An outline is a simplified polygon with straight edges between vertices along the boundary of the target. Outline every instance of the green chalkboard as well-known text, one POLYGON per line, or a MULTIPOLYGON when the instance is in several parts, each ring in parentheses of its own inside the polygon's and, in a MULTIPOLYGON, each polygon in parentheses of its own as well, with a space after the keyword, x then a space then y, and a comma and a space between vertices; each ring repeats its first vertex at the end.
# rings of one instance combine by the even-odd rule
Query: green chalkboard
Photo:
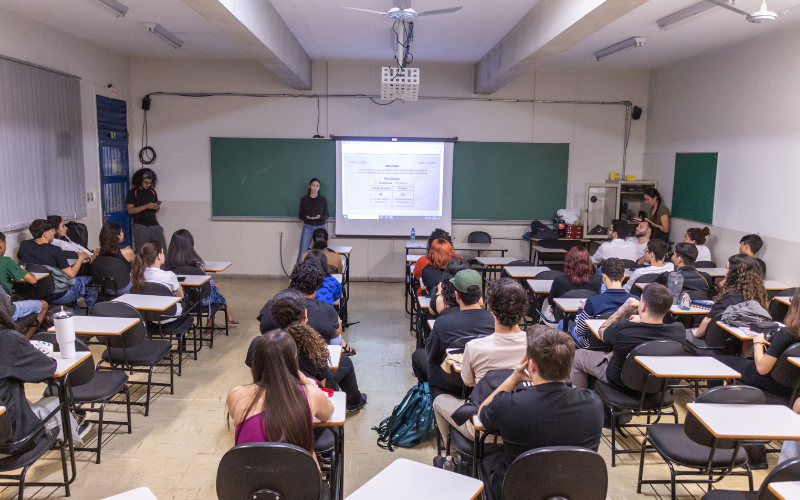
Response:
POLYGON ((713 225, 713 215, 718 153, 677 153, 675 163, 672 208, 672 216, 713 225))
POLYGON ((298 216, 300 198, 307 194, 308 181, 315 177, 321 180, 321 194, 327 198, 331 217, 335 216, 336 191, 335 176, 335 144, 332 140, 307 139, 219 138, 211 137, 212 216, 254 217, 263 216, 298 216))
POLYGON ((457 142, 454 149, 453 194, 453 207, 452 218, 458 219, 531 220, 538 219, 551 220, 559 209, 566 208, 569 144, 561 143, 457 142))

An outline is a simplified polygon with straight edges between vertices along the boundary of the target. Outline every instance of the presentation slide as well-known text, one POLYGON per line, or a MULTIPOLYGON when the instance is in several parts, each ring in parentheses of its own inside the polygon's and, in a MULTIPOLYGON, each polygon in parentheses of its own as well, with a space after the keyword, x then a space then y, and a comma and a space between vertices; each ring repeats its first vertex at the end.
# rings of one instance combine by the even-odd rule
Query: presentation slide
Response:
POLYGON ((337 234, 398 236, 409 235, 413 227, 418 235, 428 235, 435 227, 443 227, 449 230, 450 224, 452 169, 452 143, 438 142, 416 142, 409 140, 346 140, 337 142, 337 234))

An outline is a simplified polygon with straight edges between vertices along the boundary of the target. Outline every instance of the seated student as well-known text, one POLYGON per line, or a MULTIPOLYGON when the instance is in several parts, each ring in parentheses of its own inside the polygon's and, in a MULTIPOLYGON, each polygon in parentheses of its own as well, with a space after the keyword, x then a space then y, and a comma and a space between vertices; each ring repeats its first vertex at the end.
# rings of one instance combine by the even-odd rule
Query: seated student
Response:
POLYGON ((576 316, 574 329, 571 334, 580 347, 589 347, 589 340, 588 336, 592 334, 585 321, 617 309, 630 298, 637 298, 625 290, 622 285, 625 269, 621 259, 611 258, 605 261, 602 267, 602 277, 603 283, 606 287, 606 291, 598 295, 587 298, 583 306, 578 309, 576 316))
POLYGON ((754 258, 741 254, 735 254, 728 259, 726 277, 711 309, 698 327, 691 331, 695 338, 704 338, 706 343, 710 347, 724 347, 731 334, 716 325, 728 307, 752 300, 758 302, 765 310, 769 304, 768 294, 765 289, 760 268, 754 258))
POLYGON ((235 429, 235 444, 266 442, 284 442, 303 448, 316 460, 312 416, 324 421, 333 415, 334 407, 327 395, 313 382, 301 373, 298 366, 296 345, 290 334, 280 329, 266 333, 257 343, 251 372, 253 384, 233 387, 228 394, 226 405, 229 417, 233 418, 235 429))
MULTIPOLYGON (((173 270, 180 267, 196 267, 200 269, 204 266, 204 261, 196 252, 194 248, 194 238, 188 230, 184 229, 179 229, 173 233, 169 246, 164 267, 167 270, 173 270)), ((211 278, 210 283, 211 291, 210 296, 203 300, 202 305, 210 308, 212 304, 226 304, 226 301, 218 285, 211 278)), ((231 325, 239 323, 228 305, 227 310, 228 321, 231 325)), ((211 318, 207 319, 206 328, 210 328, 212 324, 211 318)))
MULTIPOLYGON (((494 320, 494 330, 490 335, 470 341, 466 344, 463 356, 461 377, 465 385, 473 387, 491 370, 500 369, 510 369, 516 366, 525 354, 526 346, 526 333, 519 328, 519 323, 528 310, 528 299, 522 286, 513 278, 501 278, 490 285, 487 291, 487 303, 494 320)), ((454 426, 468 439, 473 440, 475 432, 471 419, 461 425, 456 425, 450 416, 454 411, 463 405, 465 401, 448 394, 442 394, 435 398, 433 404, 439 429, 443 436, 448 436, 450 424, 454 426)))
POLYGON ((331 305, 339 301, 342 295, 342 286, 340 282, 330 274, 330 266, 323 251, 311 249, 304 258, 302 262, 309 262, 313 264, 319 269, 323 276, 323 282, 321 286, 316 292, 314 298, 331 305))
MULTIPOLYGON (((56 229, 48 220, 38 219, 32 222, 29 229, 34 239, 23 241, 20 245, 17 256, 20 261, 27 264, 32 263, 46 267, 53 277, 56 283, 55 292, 45 300, 50 304, 69 304, 82 297, 86 303, 88 309, 91 310, 97 299, 98 289, 90 286, 91 276, 78 276, 83 261, 92 258, 91 254, 79 253, 76 261, 72 266, 68 263, 66 255, 60 248, 51 244, 54 238, 56 229)), ((80 314, 79 309, 75 313, 80 314)))
POLYGON ((468 262, 464 259, 459 257, 453 257, 447 264, 440 283, 432 294, 428 314, 431 316, 442 316, 459 311, 459 304, 456 298, 454 286, 450 280, 460 271, 470 269, 468 262))
MULTIPOLYGON (((162 270, 165 258, 161 243, 155 240, 151 240, 141 245, 132 264, 131 281, 133 293, 139 293, 146 282, 153 283, 159 283, 166 286, 176 298, 184 299, 184 291, 175 274, 170 271, 162 270)), ((164 319, 161 323, 165 324, 176 320, 182 313, 182 305, 180 301, 176 305, 175 318, 164 319)))
POLYGON ((600 264, 608 259, 613 258, 636 261, 638 257, 637 245, 630 241, 626 240, 628 236, 628 226, 627 222, 619 220, 614 220, 609 231, 609 239, 611 240, 601 244, 591 259, 593 263, 600 264))
MULTIPOLYGON (((713 289, 713 280, 710 275, 702 271, 698 271, 694 266, 697 255, 697 250, 694 244, 683 242, 675 244, 675 250, 672 257, 672 262, 675 268, 684 278, 682 291, 689 292, 693 300, 707 299, 713 289)), ((669 272, 665 271, 656 278, 655 283, 661 284, 667 286, 669 279, 669 272)))
POLYGON ((130 247, 121 247, 124 237, 122 230, 120 225, 114 222, 106 222, 101 229, 99 239, 100 243, 99 256, 106 256, 116 258, 124 263, 130 271, 131 264, 136 255, 130 247))
POLYGON ((56 231, 54 239, 51 244, 57 246, 66 252, 83 253, 90 254, 92 259, 98 255, 99 249, 92 251, 69 239, 67 235, 67 229, 62 217, 55 215, 51 215, 46 218, 52 225, 56 227, 56 231))
POLYGON ((441 281, 447 264, 451 259, 457 257, 451 243, 444 239, 437 239, 432 243, 429 255, 429 262, 421 272, 422 282, 429 295, 433 293, 441 281))
POLYGON ((683 242, 694 244, 698 252, 695 262, 712 262, 711 252, 705 244, 707 237, 710 236, 710 231, 708 227, 704 227, 702 228, 691 228, 686 231, 683 242))
POLYGON ((641 299, 629 298, 599 329, 599 337, 614 350, 610 353, 585 349, 577 349, 570 376, 573 386, 580 388, 588 388, 588 376, 592 375, 619 391, 633 393, 622 382, 622 367, 629 353, 636 347, 645 342, 659 340, 670 340, 685 344, 685 331, 680 323, 663 324, 663 319, 672 304, 672 295, 666 287, 658 284, 650 284, 644 290, 641 299), (625 315, 639 312, 624 321, 625 315))
POLYGON ((626 241, 632 243, 636 246, 637 254, 637 263, 642 265, 644 257, 647 243, 652 240, 653 228, 648 221, 642 221, 638 223, 633 237, 627 237, 626 241))
POLYGON ((644 261, 650 264, 646 267, 637 268, 633 273, 624 286, 625 290, 630 292, 638 279, 642 276, 650 274, 661 274, 665 272, 670 272, 674 270, 674 266, 671 262, 665 263, 664 260, 668 252, 668 245, 661 239, 652 240, 647 243, 644 257, 644 261))
MULTIPOLYGON (((6 238, 4 234, 0 232, 0 282, 9 294, 12 290, 12 281, 17 282, 23 281, 31 284, 35 284, 37 280, 31 273, 29 273, 11 258, 4 255, 6 250, 6 238)), ((9 313, 13 322, 30 314, 36 313, 39 326, 47 313, 48 305, 46 301, 38 300, 22 300, 11 302, 9 296, 10 309, 9 313)), ((31 326, 26 331, 25 338, 30 339, 36 332, 37 326, 31 326)))
POLYGON ((751 256, 755 258, 762 270, 763 275, 766 279, 766 264, 759 258, 755 257, 755 254, 758 253, 763 246, 763 242, 760 236, 756 234, 751 234, 743 237, 740 241, 739 253, 751 256))
MULTIPOLYGON (((413 274, 418 281, 422 283, 422 272, 430 262, 431 255, 430 255, 432 243, 438 239, 444 239, 452 245, 452 239, 450 233, 437 227, 431 234, 427 242, 426 251, 426 255, 418 259, 414 266, 413 274)), ((416 292, 420 295, 425 295, 421 288, 416 292)), ((463 258, 461 255, 455 255, 458 257, 463 258)))
POLYGON ((511 374, 480 406, 479 413, 482 424, 491 432, 499 432, 504 444, 503 459, 495 471, 490 471, 489 485, 493 498, 500 499, 503 481, 508 469, 516 458, 527 451, 541 447, 560 446, 575 446, 598 451, 603 425, 603 402, 589 389, 574 389, 566 385, 575 353, 574 343, 569 335, 554 328, 542 325, 528 327, 526 355, 511 374), (517 391, 519 383, 530 382, 534 385, 517 391))
POLYGON ((450 344, 459 338, 490 335, 494 332, 495 322, 493 315, 488 311, 482 308, 481 277, 477 270, 467 269, 458 272, 451 280, 451 285, 456 289, 455 294, 458 305, 457 312, 438 318, 432 330, 427 348, 417 349, 412 355, 412 369, 421 382, 429 382, 432 392, 461 395, 461 387, 452 385, 445 380, 441 364, 446 356, 446 350, 450 344))
MULTIPOLYGON (((329 248, 328 247, 328 232, 323 228, 318 228, 313 231, 312 236, 312 250, 319 250, 323 252, 328 263, 334 270, 334 274, 343 274, 344 268, 341 256, 329 248)), ((309 252, 303 253, 300 260, 304 261, 309 252)))
POLYGON ((574 246, 567 253, 564 260, 564 274, 556 277, 553 282, 548 296, 551 300, 562 296, 569 291, 578 290, 588 290, 599 293, 602 283, 602 278, 594 273, 591 259, 586 249, 581 246, 574 246))
MULTIPOLYGON (((328 369, 329 352, 324 338, 307 324, 306 297, 298 290, 288 289, 279 292, 270 302, 270 310, 271 316, 279 327, 289 333, 295 341, 298 349, 298 359, 300 371, 330 388, 334 388, 333 384, 328 382, 329 378, 335 381, 347 395, 347 410, 356 411, 366 406, 367 395, 360 392, 352 360, 348 357, 341 357, 338 369, 328 369)), ((247 366, 251 366, 261 337, 257 337, 250 345, 245 362, 247 366)))

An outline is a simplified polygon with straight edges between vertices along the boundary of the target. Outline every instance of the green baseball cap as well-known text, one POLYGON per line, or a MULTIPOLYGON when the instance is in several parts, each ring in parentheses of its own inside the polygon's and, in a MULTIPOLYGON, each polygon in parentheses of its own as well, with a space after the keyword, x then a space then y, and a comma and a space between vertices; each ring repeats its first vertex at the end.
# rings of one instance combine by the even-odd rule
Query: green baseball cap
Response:
POLYGON ((466 269, 458 272, 453 278, 449 280, 451 284, 453 284, 456 290, 462 293, 467 293, 470 286, 474 285, 480 287, 482 283, 481 275, 476 271, 472 269, 466 269))

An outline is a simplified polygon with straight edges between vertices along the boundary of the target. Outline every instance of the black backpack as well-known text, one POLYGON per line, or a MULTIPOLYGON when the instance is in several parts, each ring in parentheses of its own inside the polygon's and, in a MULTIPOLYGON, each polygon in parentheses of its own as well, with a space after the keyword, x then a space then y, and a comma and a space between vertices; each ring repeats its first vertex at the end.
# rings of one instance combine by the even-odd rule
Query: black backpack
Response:
POLYGON ((531 231, 531 239, 554 240, 558 239, 558 235, 557 231, 548 227, 538 220, 534 220, 530 225, 531 231))
POLYGON ((71 221, 65 224, 67 230, 67 237, 72 241, 84 247, 88 248, 88 230, 86 225, 75 221, 71 221))

